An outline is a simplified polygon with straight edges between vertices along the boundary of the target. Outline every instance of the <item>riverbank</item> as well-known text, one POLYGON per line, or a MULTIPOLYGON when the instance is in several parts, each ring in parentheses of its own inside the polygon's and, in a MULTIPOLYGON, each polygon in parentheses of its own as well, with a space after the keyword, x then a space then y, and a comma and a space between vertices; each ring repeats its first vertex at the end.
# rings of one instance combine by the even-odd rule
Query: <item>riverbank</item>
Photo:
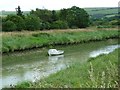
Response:
POLYGON ((71 66, 64 70, 62 70, 58 72, 55 74, 50 75, 50 76, 39 81, 34 82, 36 83, 24 82, 22 83, 17 85, 16 88, 117 88, 119 87, 118 80, 119 77, 118 72, 118 50, 120 50, 120 49, 118 49, 113 52, 107 55, 101 55, 95 58, 90 58, 87 63, 81 64, 80 64, 79 60, 71 66))
POLYGON ((33 33, 28 32, 24 33, 25 32, 17 33, 17 34, 13 32, 6 34, 7 33, 3 33, 2 38, 2 46, 0 50, 0 52, 6 53, 9 52, 19 51, 29 49, 45 47, 54 47, 54 45, 66 45, 79 43, 83 43, 91 41, 96 41, 115 38, 119 38, 118 34, 118 30, 117 29, 115 30, 88 30, 88 31, 84 29, 82 31, 78 29, 77 31, 77 29, 75 30, 58 31, 54 30, 56 31, 41 32, 37 33, 31 32, 33 33))

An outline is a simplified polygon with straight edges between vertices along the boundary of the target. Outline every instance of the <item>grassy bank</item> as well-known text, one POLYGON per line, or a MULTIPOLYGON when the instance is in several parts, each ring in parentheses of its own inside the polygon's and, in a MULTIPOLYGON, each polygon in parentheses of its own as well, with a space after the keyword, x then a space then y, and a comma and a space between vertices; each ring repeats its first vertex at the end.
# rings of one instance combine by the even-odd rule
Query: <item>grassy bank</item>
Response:
POLYGON ((95 58, 92 58, 88 60, 88 62, 81 65, 79 61, 75 63, 71 66, 64 70, 62 70, 55 74, 53 74, 48 77, 34 83, 25 82, 16 86, 16 88, 28 88, 26 87, 33 88, 118 88, 119 83, 118 85, 119 80, 118 77, 119 77, 118 72, 118 50, 120 50, 120 49, 118 49, 113 52, 107 55, 102 55, 95 58))
POLYGON ((67 31, 58 32, 54 31, 34 33, 33 32, 31 33, 28 32, 24 33, 25 32, 21 33, 16 33, 18 34, 12 33, 14 34, 10 33, 6 34, 6 33, 4 34, 3 32, 2 39, 2 46, 0 50, 2 52, 13 52, 17 50, 22 50, 34 48, 41 47, 49 46, 60 45, 65 45, 77 43, 82 43, 90 41, 94 41, 107 39, 112 38, 118 38, 118 31, 116 30, 98 30, 94 31, 90 30, 86 31, 88 30, 79 31, 81 30, 76 30, 72 31, 66 30, 67 31))

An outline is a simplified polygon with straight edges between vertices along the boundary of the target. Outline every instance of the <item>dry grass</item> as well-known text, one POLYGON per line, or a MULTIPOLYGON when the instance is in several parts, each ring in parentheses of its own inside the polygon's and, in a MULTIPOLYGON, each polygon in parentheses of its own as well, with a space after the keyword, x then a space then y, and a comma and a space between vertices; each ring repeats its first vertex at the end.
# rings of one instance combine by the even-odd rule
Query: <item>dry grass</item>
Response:
POLYGON ((50 30, 38 31, 39 30, 35 31, 24 31, 24 30, 21 32, 16 31, 12 32, 1 32, 0 35, 4 35, 2 36, 6 35, 4 36, 9 35, 19 35, 17 34, 22 35, 28 35, 40 33, 55 33, 68 32, 74 32, 87 31, 94 31, 90 29, 61 29, 63 30, 59 29, 54 29, 56 30, 50 30))
POLYGON ((26 31, 24 30, 20 32, 19 31, 9 32, 0 32, 0 36, 6 36, 19 35, 28 35, 40 33, 58 33, 71 32, 86 32, 98 30, 118 30, 117 26, 116 28, 110 28, 98 29, 94 27, 88 27, 90 28, 80 29, 62 29, 61 31, 61 29, 47 30, 42 31, 38 30, 34 31, 26 31))

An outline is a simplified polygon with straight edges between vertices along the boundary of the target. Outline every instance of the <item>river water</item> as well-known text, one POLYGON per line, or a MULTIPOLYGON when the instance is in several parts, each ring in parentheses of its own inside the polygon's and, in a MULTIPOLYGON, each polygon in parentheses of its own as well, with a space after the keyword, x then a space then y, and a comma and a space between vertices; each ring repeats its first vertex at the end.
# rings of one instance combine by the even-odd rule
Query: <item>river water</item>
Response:
POLYGON ((114 51, 115 49, 120 47, 120 45, 118 45, 118 40, 113 40, 111 39, 106 41, 92 42, 81 44, 65 46, 61 46, 51 47, 57 49, 64 50, 65 53, 63 55, 53 56, 47 56, 47 54, 48 48, 37 49, 28 51, 18 52, 13 53, 4 55, 2 57, 2 68, 0 68, 0 73, 2 70, 2 77, 0 74, 0 87, 8 87, 11 85, 15 85, 24 81, 30 81, 35 82, 35 81, 48 76, 53 73, 55 73, 70 66, 71 65, 76 62, 86 63, 89 58, 91 57, 95 57, 102 54, 107 54, 114 51))

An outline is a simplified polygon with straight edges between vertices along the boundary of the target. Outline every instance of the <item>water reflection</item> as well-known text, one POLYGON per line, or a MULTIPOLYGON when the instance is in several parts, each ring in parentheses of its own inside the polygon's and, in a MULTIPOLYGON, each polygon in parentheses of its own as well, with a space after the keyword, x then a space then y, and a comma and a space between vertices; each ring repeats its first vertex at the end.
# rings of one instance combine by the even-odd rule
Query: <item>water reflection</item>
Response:
POLYGON ((102 48, 98 50, 92 51, 89 56, 92 57, 96 57, 103 54, 108 54, 114 51, 115 49, 120 48, 120 45, 113 45, 109 46, 102 48))
POLYGON ((57 62, 59 60, 64 60, 64 55, 58 55, 56 56, 49 56, 49 58, 47 59, 51 60, 49 61, 54 63, 57 62))
POLYGON ((3 76, 3 77, 2 81, 3 80, 2 84, 3 88, 5 86, 9 87, 7 86, 10 86, 10 84, 16 85, 18 82, 27 81, 31 81, 33 82, 37 80, 47 76, 60 70, 66 68, 67 65, 66 64, 64 61, 64 55, 60 55, 58 56, 50 56, 49 55, 48 60, 36 61, 38 62, 24 64, 20 65, 20 64, 8 67, 4 67, 3 70, 4 72, 2 73, 6 76, 3 76))

